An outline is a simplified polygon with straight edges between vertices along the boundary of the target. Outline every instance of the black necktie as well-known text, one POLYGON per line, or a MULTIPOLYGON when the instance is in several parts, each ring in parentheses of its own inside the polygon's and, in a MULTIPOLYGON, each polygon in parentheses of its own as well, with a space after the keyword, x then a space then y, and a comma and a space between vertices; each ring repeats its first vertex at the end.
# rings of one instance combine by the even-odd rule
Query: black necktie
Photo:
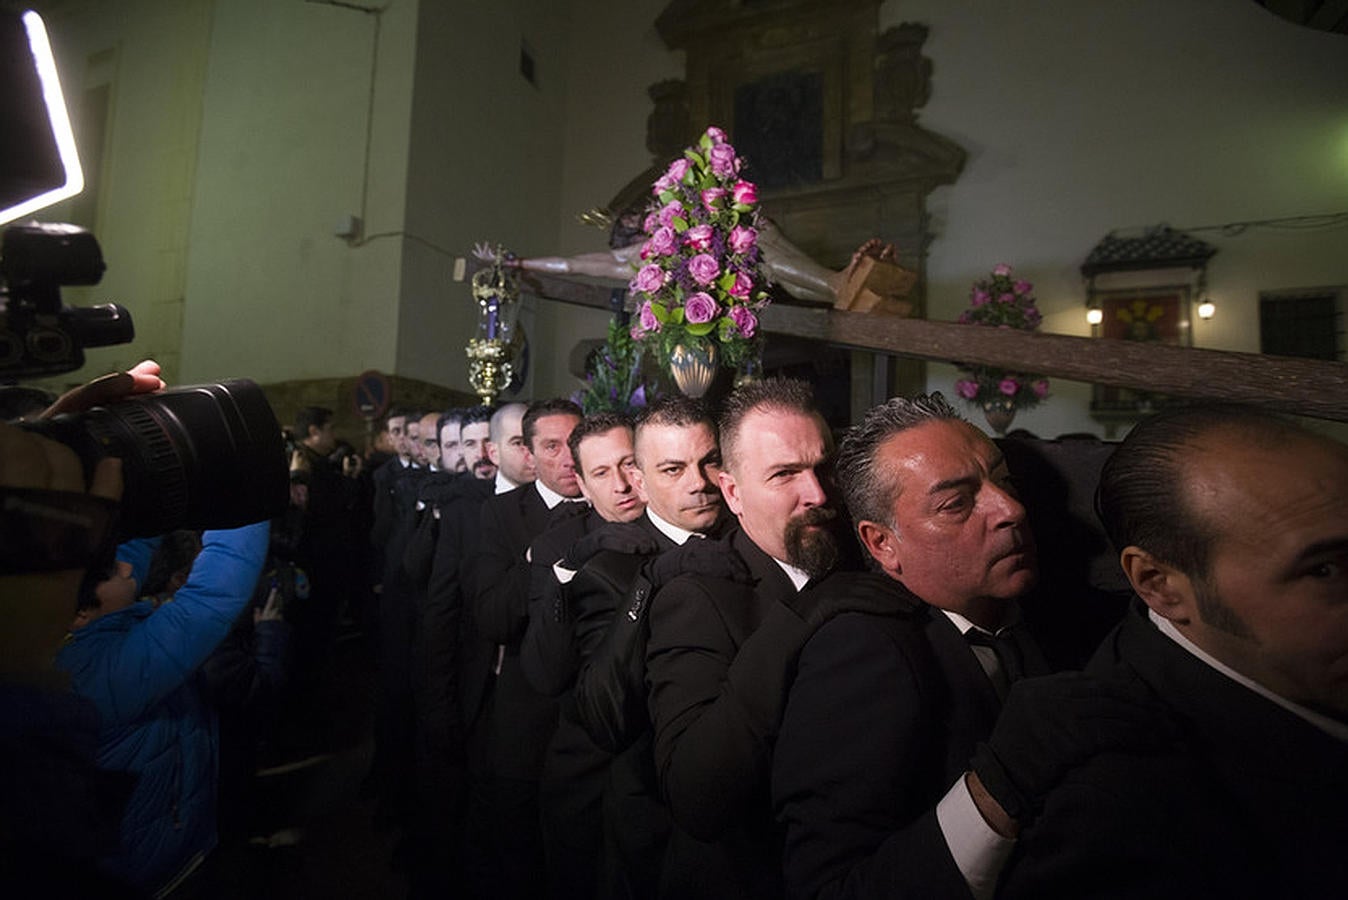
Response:
POLYGON ((1025 676, 1024 665, 1020 649, 1013 634, 1013 629, 1009 627, 1000 630, 995 636, 976 628, 970 628, 965 637, 970 644, 990 647, 996 655, 1001 672, 1008 685, 1025 676))

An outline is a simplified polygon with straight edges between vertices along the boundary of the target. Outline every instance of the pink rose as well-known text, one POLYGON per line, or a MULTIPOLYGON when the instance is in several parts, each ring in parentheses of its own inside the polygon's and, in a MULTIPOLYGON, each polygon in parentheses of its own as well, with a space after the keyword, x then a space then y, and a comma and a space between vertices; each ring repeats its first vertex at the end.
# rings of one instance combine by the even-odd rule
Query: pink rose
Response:
POLYGON ((642 305, 639 315, 639 322, 640 326, 644 332, 659 332, 662 326, 652 310, 652 305, 649 300, 642 305))
POLYGON ((701 199, 704 206, 710 211, 718 209, 719 205, 727 193, 724 188, 714 187, 706 189, 701 192, 701 199))
POLYGON ((699 291, 689 296, 685 302, 684 308, 685 322, 692 324, 700 324, 710 322, 717 316, 719 309, 717 304, 713 298, 705 292, 699 291))
POLYGON ((646 333, 645 329, 641 326, 640 321, 632 325, 629 331, 630 338, 639 341, 645 338, 646 333))
POLYGON ((993 268, 992 275, 996 277, 1000 277, 1009 276, 1012 270, 1010 266, 1004 263, 1002 263, 993 268))
POLYGON ((955 385, 956 391, 961 397, 971 400, 975 398, 980 390, 978 384, 974 381, 966 379, 961 379, 956 381, 955 385))
POLYGON ((999 303, 1006 304, 1012 304, 1015 300, 1014 294, 1009 293, 1000 294, 997 299, 999 303))
POLYGON ((1042 399, 1046 397, 1049 391, 1049 382, 1043 378, 1032 382, 1030 386, 1032 391, 1037 398, 1042 399))
POLYGON ((658 197, 662 193, 668 191, 672 191, 675 186, 675 182, 666 174, 659 177, 652 185, 652 194, 658 197))
POLYGON ((710 225, 702 224, 688 229, 684 235, 684 244, 696 250, 705 250, 710 249, 714 232, 710 225))
POLYGON ((708 153, 708 162, 713 174, 720 178, 729 178, 737 175, 740 167, 740 162, 736 156, 734 147, 727 143, 720 143, 712 146, 708 153))
POLYGON ((758 201, 755 184, 742 180, 736 183, 733 188, 733 199, 734 203, 749 206, 755 205, 758 201))
POLYGON ((682 216, 685 211, 683 204, 678 201, 672 201, 660 209, 657 214, 658 222, 660 226, 671 227, 674 218, 682 216))
POLYGON ((660 224, 657 212, 650 212, 643 221, 643 232, 650 235, 660 224))
POLYGON ((1003 394, 1007 396, 1013 396, 1020 390, 1020 384, 1015 378, 1007 377, 1001 380, 998 385, 998 390, 1003 394))
POLYGON ((705 133, 706 137, 715 145, 723 144, 727 141, 727 137, 724 131, 718 127, 714 126, 709 126, 705 133))
POLYGON ((666 282, 667 274, 659 265, 649 264, 642 267, 630 283, 629 287, 635 291, 650 294, 657 292, 666 282))
POLYGON ((742 299, 747 299, 752 292, 754 285, 752 279, 742 273, 736 273, 734 282, 729 289, 729 293, 733 296, 742 299))
POLYGON ((980 289, 973 292, 971 300, 974 307, 986 305, 991 299, 990 294, 986 291, 980 289))
POLYGON ((751 310, 743 306, 734 306, 729 310, 729 315, 743 338, 753 338, 757 325, 757 318, 751 310))
POLYGON ((1019 295, 1029 294, 1033 286, 1030 282, 1023 280, 1019 280, 1014 283, 1014 292, 1019 295))
POLYGON ((688 263, 689 274, 698 285, 705 286, 711 284, 720 273, 720 267, 716 259, 711 255, 703 253, 695 256, 688 263))
POLYGON ((681 183, 689 171, 691 164, 688 159, 681 157, 672 162, 665 175, 675 184, 681 183))
POLYGON ((730 233, 728 237, 728 245, 732 253, 739 254, 747 253, 756 246, 757 232, 754 228, 745 226, 736 226, 730 233))
POLYGON ((643 259, 648 255, 670 255, 677 251, 677 239, 671 227, 661 227, 654 232, 643 250, 643 259))

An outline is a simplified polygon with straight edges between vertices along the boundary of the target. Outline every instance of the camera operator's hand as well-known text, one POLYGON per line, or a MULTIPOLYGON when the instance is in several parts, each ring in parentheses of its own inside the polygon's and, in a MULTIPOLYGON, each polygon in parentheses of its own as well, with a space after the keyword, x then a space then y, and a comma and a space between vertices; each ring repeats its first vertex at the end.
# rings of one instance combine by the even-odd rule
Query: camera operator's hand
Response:
POLYGON ((282 606, 281 593, 278 588, 272 587, 269 591, 264 607, 254 609, 254 625, 264 621, 279 621, 284 619, 282 606))
POLYGON ((137 394, 152 393, 163 389, 166 385, 160 376, 160 365, 152 360, 145 360, 125 372, 107 374, 62 394, 42 415, 45 419, 59 414, 83 411, 94 407, 107 405, 137 394))
POLYGON ((363 461, 361 457, 353 453, 344 457, 342 464, 342 474, 349 478, 355 478, 359 476, 363 467, 363 461))
MULTIPOLYGON (((74 615, 77 596, 85 569, 77 568, 51 572, 14 574, 0 573, 0 675, 3 679, 42 680, 51 675, 50 665, 74 615)), ((94 470, 91 484, 86 486, 83 467, 73 451, 59 443, 0 422, 0 494, 9 489, 87 494, 112 501, 120 500, 122 489, 121 459, 104 458, 94 470)))

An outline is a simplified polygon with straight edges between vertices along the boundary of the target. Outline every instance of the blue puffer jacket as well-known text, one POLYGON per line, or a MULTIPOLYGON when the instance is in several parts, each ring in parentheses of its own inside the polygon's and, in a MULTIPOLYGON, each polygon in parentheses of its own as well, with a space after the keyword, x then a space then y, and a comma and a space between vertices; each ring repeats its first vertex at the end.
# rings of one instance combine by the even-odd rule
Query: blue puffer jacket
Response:
MULTIPOLYGON (((107 872, 151 893, 176 875, 196 855, 210 850, 216 842, 216 791, 218 743, 215 714, 201 696, 193 677, 202 662, 220 644, 252 594, 268 549, 269 525, 265 522, 230 530, 208 531, 188 579, 172 601, 156 609, 146 601, 100 616, 73 633, 58 655, 57 665, 71 673, 73 690, 91 700, 102 716, 97 761, 102 769, 136 773, 140 777, 122 819, 120 851, 103 863, 107 872)), ((142 583, 155 545, 152 541, 133 541, 119 547, 118 558, 131 563, 137 583, 142 583)))

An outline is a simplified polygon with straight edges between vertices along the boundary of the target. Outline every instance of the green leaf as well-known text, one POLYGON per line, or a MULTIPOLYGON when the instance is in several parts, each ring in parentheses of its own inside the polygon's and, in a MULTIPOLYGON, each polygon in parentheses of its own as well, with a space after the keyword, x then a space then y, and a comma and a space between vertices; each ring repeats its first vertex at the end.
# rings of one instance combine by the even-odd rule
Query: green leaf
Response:
POLYGON ((688 221, 682 217, 674 217, 671 222, 671 223, 677 234, 687 231, 689 227, 688 221))
POLYGON ((727 270, 720 278, 717 282, 722 291, 728 293, 735 283, 736 277, 735 272, 727 270))
POLYGON ((702 168, 706 168, 707 164, 703 156, 691 148, 687 148, 684 152, 684 156, 697 167, 702 168))
POLYGON ((660 202, 665 206, 676 198, 672 191, 664 191, 660 192, 659 197, 660 202))
POLYGON ((708 152, 712 146, 712 141, 704 132, 698 143, 703 152, 708 152))
POLYGON ((729 223, 727 229, 728 230, 732 229, 738 225, 740 220, 740 212, 736 209, 732 209, 729 218, 729 223))
POLYGON ((650 305, 652 313, 657 321, 663 325, 670 321, 670 316, 669 312, 664 305, 653 301, 650 305))
POLYGON ((684 320, 684 310, 682 306, 679 306, 669 311, 669 323, 677 325, 683 324, 684 320))
POLYGON ((707 335, 716 327, 716 321, 704 322, 706 323, 689 324, 685 327, 688 334, 699 337, 707 335))

